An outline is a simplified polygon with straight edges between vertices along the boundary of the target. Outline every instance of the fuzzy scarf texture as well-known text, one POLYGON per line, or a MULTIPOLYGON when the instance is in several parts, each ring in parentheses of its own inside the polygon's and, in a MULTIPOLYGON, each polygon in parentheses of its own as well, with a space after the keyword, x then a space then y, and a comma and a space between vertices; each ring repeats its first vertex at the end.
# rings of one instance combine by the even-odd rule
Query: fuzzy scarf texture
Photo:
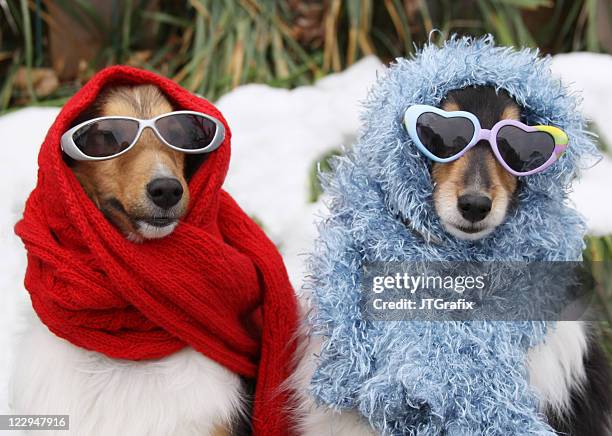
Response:
POLYGON ((16 232, 22 239, 29 255, 25 284, 39 318, 56 335, 76 345, 114 358, 136 360, 160 358, 190 346, 239 375, 257 380, 252 424, 256 435, 286 435, 289 427, 286 412, 288 394, 280 387, 291 371, 294 335, 297 319, 296 301, 281 257, 273 243, 221 187, 229 165, 231 133, 221 113, 209 102, 194 95, 170 80, 142 70, 121 66, 108 68, 98 73, 66 104, 50 129, 40 150, 38 181, 27 202, 23 218, 16 226, 16 232), (187 214, 171 236, 138 244, 128 241, 102 214, 89 198, 62 157, 60 138, 79 114, 92 105, 104 86, 154 84, 179 108, 203 112, 223 121, 226 129, 225 141, 201 166, 190 181, 191 204, 187 214))
POLYGON ((323 336, 323 347, 310 389, 320 403, 336 409, 357 409, 380 433, 392 435, 500 435, 555 434, 538 411, 537 398, 528 386, 525 359, 528 348, 542 341, 549 323, 542 321, 489 322, 485 321, 445 322, 375 322, 364 320, 360 312, 360 279, 363 264, 378 261, 540 261, 573 261, 581 259, 585 222, 567 203, 568 190, 579 169, 591 165, 598 154, 577 108, 578 100, 551 76, 549 60, 538 57, 537 51, 497 47, 490 36, 483 39, 451 38, 441 48, 427 44, 413 59, 399 59, 382 74, 368 96, 362 116, 363 130, 353 148, 333 163, 333 174, 323 179, 330 215, 319 225, 320 235, 310 260, 311 278, 307 284, 315 310, 310 319, 313 334, 323 336), (542 173, 522 178, 518 193, 518 206, 510 210, 506 220, 490 236, 478 241, 458 240, 443 230, 433 206, 430 162, 415 148, 402 123, 404 112, 412 104, 438 105, 449 91, 475 85, 488 85, 505 90, 522 106, 525 123, 552 125, 562 128, 569 136, 569 150, 557 163, 542 173))

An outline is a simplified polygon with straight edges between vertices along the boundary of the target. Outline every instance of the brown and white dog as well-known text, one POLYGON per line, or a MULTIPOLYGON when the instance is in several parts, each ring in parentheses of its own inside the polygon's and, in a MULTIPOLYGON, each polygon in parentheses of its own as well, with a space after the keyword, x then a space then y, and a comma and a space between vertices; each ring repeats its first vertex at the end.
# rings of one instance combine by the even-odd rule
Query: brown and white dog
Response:
MULTIPOLYGON (((18 350, 11 392, 13 410, 20 414, 70 414, 70 430, 57 433, 81 436, 135 435, 199 435, 223 436, 237 433, 243 422, 248 401, 245 386, 240 377, 193 349, 187 348, 167 357, 150 361, 128 361, 115 359, 76 346, 54 335, 32 314, 18 350)), ((187 210, 189 202, 188 180, 203 157, 189 157, 164 145, 150 130, 146 129, 135 146, 128 152, 111 160, 92 162, 69 162, 86 193, 127 238, 136 241, 167 236, 172 232, 187 210)), ((87 113, 73 124, 99 116, 128 116, 147 119, 175 110, 164 95, 153 85, 118 87, 106 90, 87 113)))
MULTIPOLYGON (((575 436, 604 436, 610 434, 609 422, 611 406, 608 364, 594 332, 585 322, 559 322, 548 333, 545 341, 529 351, 527 358, 530 384, 540 399, 540 409, 554 429, 560 434, 575 436)), ((436 211, 445 229, 458 238, 473 240, 482 238, 494 231, 505 219, 508 211, 516 206, 514 200, 520 180, 505 170, 495 158, 489 145, 484 141, 475 146, 459 159, 449 163, 434 163, 430 173, 434 184, 433 199, 436 211)), ((357 412, 335 412, 317 405, 308 394, 309 386, 321 345, 319 338, 310 338, 292 381, 302 406, 297 411, 300 433, 309 436, 369 436, 377 434, 357 412)), ((520 120, 521 111, 516 102, 505 92, 496 93, 492 87, 473 87, 450 92, 440 106, 447 111, 463 110, 476 114, 483 128, 489 129, 497 122, 503 119, 520 120)))

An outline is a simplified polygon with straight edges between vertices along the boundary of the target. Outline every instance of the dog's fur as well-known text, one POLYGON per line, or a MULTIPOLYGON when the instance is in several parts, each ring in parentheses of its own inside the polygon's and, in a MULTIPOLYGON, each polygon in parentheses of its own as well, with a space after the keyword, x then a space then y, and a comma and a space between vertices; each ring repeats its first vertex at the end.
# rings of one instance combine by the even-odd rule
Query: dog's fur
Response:
MULTIPOLYGON (((138 142, 132 150, 116 158, 104 161, 82 161, 72 163, 73 170, 88 195, 105 214, 129 239, 140 241, 144 239, 164 237, 172 232, 177 222, 186 211, 189 200, 189 193, 185 171, 186 162, 185 155, 168 147, 159 140, 153 131, 145 128, 138 142), (166 210, 155 205, 147 195, 147 184, 158 178, 172 178, 179 182, 183 191, 180 201, 174 206, 166 210), (152 219, 160 220, 162 225, 153 225, 152 219)), ((174 110, 169 101, 152 84, 138 87, 116 87, 102 93, 89 111, 79 118, 79 121, 105 115, 128 116, 144 119, 148 119, 174 110)))
MULTIPOLYGON (((604 436, 609 434, 611 402, 609 389, 610 381, 607 362, 594 331, 587 323, 577 322, 558 322, 547 334, 546 341, 528 351, 527 362, 530 383, 540 400, 540 409, 554 429, 560 434, 575 436, 604 436)), ((489 234, 504 221, 508 210, 515 206, 515 195, 520 181, 504 169, 495 158, 487 141, 478 144, 459 159, 451 163, 433 164, 431 172, 434 189, 433 197, 435 209, 445 229, 458 238, 476 240, 489 234), (462 217, 458 199, 465 194, 484 196, 491 200, 491 209, 480 221, 470 222, 462 217)), ((309 337, 304 345, 305 349, 291 382, 301 407, 297 409, 299 432, 306 436, 371 436, 377 434, 357 412, 337 412, 316 404, 309 394, 309 385, 321 347, 320 338, 309 337)), ((483 129, 489 129, 497 122, 503 119, 520 120, 521 109, 507 93, 488 87, 472 87, 449 93, 441 104, 442 109, 449 111, 465 110, 477 115, 483 129)))
MULTIPOLYGON (((70 433, 63 431, 57 434, 82 436, 135 435, 202 435, 221 436, 236 434, 238 425, 242 425, 248 401, 245 387, 239 376, 189 347, 167 357, 156 360, 135 362, 114 359, 78 347, 50 333, 35 316, 30 316, 27 329, 18 348, 11 390, 11 401, 14 412, 21 414, 70 414, 70 433)), ((187 209, 189 199, 188 178, 203 157, 195 157, 189 162, 184 155, 165 146, 150 129, 146 129, 137 144, 129 152, 108 161, 92 162, 69 162, 87 194, 105 214, 128 238, 135 241, 163 237, 171 233, 187 209), (157 177, 173 178, 179 181, 183 189, 182 197, 177 204, 165 210, 155 205, 147 195, 147 185, 157 177)), ((169 101, 153 86, 111 88, 105 91, 90 110, 74 123, 97 116, 118 115, 147 119, 174 110, 169 101)))
MULTIPOLYGON (((468 151, 462 158, 446 164, 433 163, 432 178, 435 186, 434 193, 434 205, 443 225, 448 232, 462 239, 479 239, 491 233, 504 219, 509 208, 518 184, 517 178, 504 169, 494 156, 487 141, 481 141, 468 151), (458 206, 458 198, 469 195, 486 198, 491 201, 491 210, 482 220, 472 223, 464 218, 458 206)), ((468 88, 448 94, 441 106, 446 111, 463 110, 477 114, 482 128, 491 129, 496 122, 503 119, 519 119, 520 111, 515 102, 505 93, 496 94, 492 88, 479 89, 468 88)))

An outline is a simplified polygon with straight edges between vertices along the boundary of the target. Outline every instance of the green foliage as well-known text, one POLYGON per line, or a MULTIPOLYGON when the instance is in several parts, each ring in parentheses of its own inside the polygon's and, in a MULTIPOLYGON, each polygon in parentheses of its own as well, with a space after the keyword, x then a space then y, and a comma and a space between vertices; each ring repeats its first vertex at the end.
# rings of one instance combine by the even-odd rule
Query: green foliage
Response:
POLYGON ((599 324, 603 340, 603 344, 612 363, 612 234, 604 236, 590 236, 586 238, 587 247, 584 252, 584 259, 590 265, 593 276, 597 279, 596 292, 596 301, 595 307, 601 311, 604 320, 599 324))
POLYGON ((48 44, 54 21, 44 5, 51 2, 95 35, 100 45, 99 53, 78 80, 62 84, 58 90, 44 99, 58 100, 70 96, 87 76, 104 65, 128 63, 156 71, 173 78, 191 90, 202 94, 213 100, 237 85, 249 82, 269 83, 275 86, 291 87, 307 83, 331 71, 339 71, 366 54, 376 54, 385 61, 414 52, 414 43, 421 44, 429 38, 438 42, 453 33, 479 35, 490 31, 503 44, 538 46, 549 52, 580 50, 610 51, 609 20, 611 15, 606 0, 333 0, 321 1, 321 15, 309 25, 320 28, 324 36, 314 43, 306 43, 299 38, 300 12, 291 0, 159 0, 159 8, 151 7, 157 2, 149 0, 113 1, 112 17, 102 17, 89 0, 2 0, 0 4, 0 112, 11 106, 35 103, 38 99, 29 79, 25 89, 13 86, 16 72, 19 66, 31 67, 50 66, 48 44))
POLYGON ((598 127, 595 123, 591 122, 589 124, 588 122, 587 130, 591 132, 597 136, 597 143, 598 147, 602 152, 607 153, 611 153, 612 151, 609 144, 605 141, 604 137, 602 136, 598 127))
POLYGON ((332 149, 314 161, 309 174, 309 201, 312 203, 316 202, 322 193, 322 189, 319 176, 322 173, 326 173, 331 171, 330 160, 333 156, 338 156, 342 153, 340 149, 332 149))

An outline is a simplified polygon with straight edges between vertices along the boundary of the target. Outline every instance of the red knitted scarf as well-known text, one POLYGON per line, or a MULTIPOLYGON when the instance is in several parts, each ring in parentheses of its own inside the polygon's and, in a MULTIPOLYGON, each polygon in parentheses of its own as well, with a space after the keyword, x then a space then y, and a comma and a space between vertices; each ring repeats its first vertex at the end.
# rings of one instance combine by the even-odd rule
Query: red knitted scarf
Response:
POLYGON ((231 133, 221 113, 209 102, 192 94, 172 81, 142 70, 120 66, 105 69, 93 77, 65 106, 50 129, 40 150, 38 182, 27 202, 23 218, 16 226, 16 232, 22 239, 28 252, 28 265, 25 283, 38 316, 54 334, 78 346, 117 358, 135 360, 160 358, 190 346, 236 373, 257 380, 252 424, 256 435, 284 435, 290 433, 285 411, 289 394, 280 387, 289 374, 295 345, 292 340, 297 323, 296 301, 281 257, 274 245, 228 194, 221 189, 229 164, 231 133), (225 141, 201 166, 190 181, 191 208, 181 223, 170 236, 140 244, 128 241, 96 208, 62 158, 59 139, 76 117, 92 104, 105 85, 152 84, 157 86, 177 108, 207 113, 222 121, 226 128, 225 141))

